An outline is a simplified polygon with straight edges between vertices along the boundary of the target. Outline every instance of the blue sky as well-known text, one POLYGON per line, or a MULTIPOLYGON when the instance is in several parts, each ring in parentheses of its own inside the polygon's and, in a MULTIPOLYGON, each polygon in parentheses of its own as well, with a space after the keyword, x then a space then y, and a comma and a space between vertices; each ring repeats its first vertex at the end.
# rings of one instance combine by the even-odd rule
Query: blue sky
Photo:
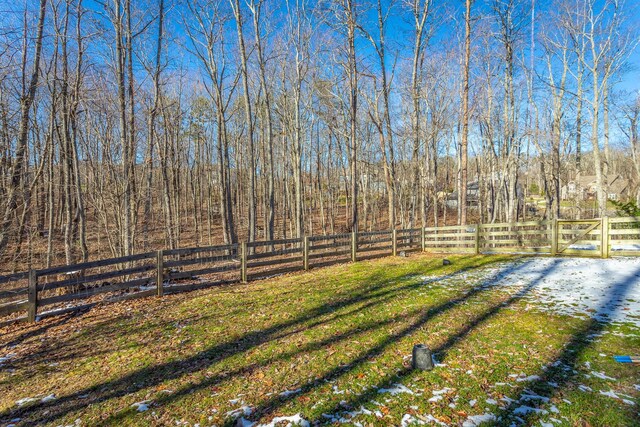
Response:
MULTIPOLYGON (((464 18, 464 0, 435 0, 432 23, 437 28, 431 41, 430 49, 436 50, 444 44, 450 44, 461 38, 461 24, 464 18), (458 21, 457 26, 454 21, 458 21)), ((396 54, 403 58, 410 58, 411 54, 413 33, 411 21, 412 17, 403 0, 397 0, 392 3, 393 11, 389 18, 387 36, 388 54, 388 67, 396 54)), ((0 0, 0 29, 15 28, 22 18, 21 13, 25 6, 35 14, 39 2, 35 0, 0 0)), ((167 17, 168 34, 180 40, 184 40, 186 35, 182 26, 181 17, 187 10, 183 0, 165 0, 169 13, 167 17)), ((629 70, 622 78, 617 88, 631 92, 640 91, 640 79, 638 75, 640 68, 640 49, 636 48, 629 57, 629 70)), ((517 5, 529 11, 535 1, 537 20, 536 31, 540 31, 539 21, 544 20, 552 1, 548 0, 516 0, 517 5)), ((361 3, 361 18, 366 28, 375 31, 376 17, 375 3, 362 2, 361 3)), ((275 26, 281 25, 281 15, 286 12, 286 4, 284 0, 267 0, 265 10, 271 13, 276 21, 269 23, 275 26)), ((361 37, 358 41, 358 53, 361 57, 369 59, 369 65, 374 69, 376 61, 368 41, 361 37)), ((640 13, 633 13, 630 8, 638 9, 640 1, 626 0, 626 8, 630 18, 629 23, 630 27, 640 28, 640 13)), ((472 13, 475 17, 490 13, 492 0, 475 0, 472 13)), ((180 53, 175 60, 182 62, 171 66, 178 68, 184 67, 189 68, 196 66, 196 62, 186 54, 180 53)), ((96 0, 83 0, 84 7, 94 11, 101 11, 102 7, 96 0)), ((525 44, 528 44, 530 27, 527 21, 525 32, 525 44)), ((390 0, 383 0, 383 7, 386 11, 390 4, 390 0)), ((174 49, 181 49, 178 45, 172 47, 171 53, 179 53, 174 49)), ((528 45, 524 49, 524 55, 528 56, 528 45)), ((142 3, 134 0, 134 8, 142 3)), ((226 7, 227 0, 220 0, 226 7)), ((150 31, 155 32, 153 24, 150 31)))

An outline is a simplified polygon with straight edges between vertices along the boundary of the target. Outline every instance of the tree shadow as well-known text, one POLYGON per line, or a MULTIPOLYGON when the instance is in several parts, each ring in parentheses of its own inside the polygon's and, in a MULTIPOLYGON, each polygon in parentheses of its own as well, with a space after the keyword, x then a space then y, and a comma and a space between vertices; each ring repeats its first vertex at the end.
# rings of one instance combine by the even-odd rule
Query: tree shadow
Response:
MULTIPOLYGON (((81 335, 58 340, 54 343, 54 347, 45 346, 21 357, 14 358, 13 362, 16 366, 46 357, 49 363, 57 363, 81 357, 97 356, 117 350, 122 347, 113 347, 121 331, 117 328, 111 327, 110 323, 117 319, 109 318, 98 323, 81 335), (94 341, 85 339, 86 335, 100 336, 102 340, 108 343, 107 347, 94 345, 94 341)), ((290 322, 277 324, 266 333, 281 332, 296 324, 300 324, 351 306, 363 303, 367 303, 357 310, 364 310, 392 298, 399 292, 409 291, 422 285, 417 282, 406 286, 398 287, 383 274, 372 274, 362 280, 363 284, 355 289, 355 295, 351 295, 341 300, 339 293, 333 297, 333 301, 315 308, 290 322)), ((470 270, 501 261, 484 258, 477 259, 469 258, 459 262, 464 264, 460 269, 450 274, 438 276, 429 280, 429 283, 445 280, 462 274, 470 270)), ((220 320, 221 316, 229 318, 231 322, 234 315, 239 315, 246 312, 246 308, 240 307, 222 314, 217 313, 204 316, 195 314, 190 316, 188 320, 182 319, 180 323, 185 324, 195 321, 220 320)), ((320 326, 335 319, 328 319, 321 323, 314 322, 299 329, 292 330, 287 335, 273 335, 270 339, 280 339, 299 332, 306 328, 320 326)), ((151 333, 151 328, 166 326, 166 323, 158 324, 136 325, 136 332, 143 332, 146 327, 151 333)), ((445 268, 441 265, 429 266, 429 272, 436 275, 445 268)), ((251 340, 253 334, 249 333, 245 336, 237 337, 237 341, 251 340)), ((295 292, 292 290, 279 293, 277 298, 295 292)), ((238 292, 232 289, 226 289, 223 293, 238 292)), ((81 316, 75 315, 67 319, 74 318, 78 320, 81 316)), ((348 312, 339 317, 344 317, 354 313, 348 312)), ((246 289, 250 292, 254 292, 249 285, 246 289)), ((265 331, 254 331, 258 334, 265 331)), ((294 290, 299 293, 301 289, 294 290)))
MULTIPOLYGON (((496 272, 482 282, 460 296, 424 311, 416 310, 412 315, 397 317, 392 321, 378 323, 374 327, 390 326, 419 314, 418 319, 399 332, 387 338, 380 343, 344 365, 335 368, 324 375, 299 387, 299 393, 284 396, 276 394, 255 408, 253 412, 259 418, 268 417, 289 401, 311 391, 315 388, 344 375, 380 354, 391 345, 419 329, 429 320, 446 311, 489 289, 493 283, 521 269, 527 262, 517 263, 496 272)), ((166 395, 154 400, 155 405, 165 405, 194 392, 201 389, 212 386, 229 375, 225 375, 221 378, 214 377, 196 385, 190 385, 169 395, 166 395)), ((126 418, 135 415, 135 408, 130 408, 108 418, 100 425, 108 425, 121 422, 126 418)), ((353 336, 353 331, 336 337, 339 339, 332 339, 312 345, 313 348, 318 348, 338 342, 353 336)), ((454 277, 468 271, 468 270, 456 272, 437 278, 430 279, 427 283, 434 283, 454 277)), ((425 282, 401 287, 400 290, 412 289, 424 286, 425 282)), ((232 375, 241 374, 243 370, 239 370, 232 375)), ((228 420, 228 423, 235 424, 235 420, 228 420)), ((297 351, 293 354, 301 353, 297 351)))
MULTIPOLYGON (((34 422, 52 421, 93 404, 120 397, 171 380, 203 370, 230 357, 250 350, 262 344, 311 329, 384 303, 399 293, 408 291, 424 285, 420 283, 411 283, 400 287, 391 285, 388 276, 381 274, 372 274, 355 290, 360 292, 345 298, 341 298, 322 303, 303 312, 296 317, 259 330, 250 331, 236 339, 213 346, 186 358, 139 369, 116 380, 106 381, 59 398, 51 402, 40 402, 20 408, 8 409, 0 413, 0 420, 25 417, 34 422), (354 307, 346 312, 335 312, 354 307)), ((464 265, 458 273, 499 261, 501 259, 469 258, 463 261, 464 265)), ((443 267, 423 265, 420 268, 429 268, 429 272, 438 272, 443 267)))
MULTIPOLYGON (((544 398, 551 398, 565 388, 577 374, 577 362, 582 354, 592 343, 592 337, 603 331, 607 323, 591 318, 569 341, 560 355, 547 368, 540 371, 537 379, 527 383, 526 391, 535 393, 544 398)), ((560 260, 556 260, 552 268, 547 270, 536 279, 505 301, 495 305, 477 317, 468 325, 453 335, 444 343, 433 350, 440 361, 445 361, 449 350, 459 341, 469 334, 472 330, 496 314, 502 309, 516 302, 536 287, 544 276, 557 267, 560 260)), ((404 367, 394 375, 393 379, 385 380, 349 400, 343 400, 338 404, 324 412, 331 415, 345 412, 345 408, 357 408, 373 400, 378 394, 379 389, 388 387, 392 384, 405 382, 416 372, 408 367, 404 367)), ((525 425, 532 425, 536 420, 532 418, 537 415, 537 405, 534 410, 524 414, 517 414, 515 410, 523 404, 520 400, 514 400, 505 408, 501 410, 495 425, 506 426, 513 426, 515 421, 525 425)), ((637 285, 636 271, 625 280, 617 284, 611 293, 617 299, 620 295, 624 295, 631 287, 637 285)), ((326 423, 328 419, 316 418, 310 424, 319 424, 326 423)), ((261 416, 267 415, 274 409, 267 405, 268 411, 261 411, 261 416)), ((640 415, 636 413, 636 420, 640 421, 640 415)), ((602 306, 607 306, 607 301, 602 306)))
MULTIPOLYGON (((389 337, 377 346, 369 350, 353 361, 345 369, 336 369, 323 377, 322 382, 334 380, 367 361, 381 354, 388 347, 416 331, 431 319, 442 312, 466 301, 472 297, 489 288, 495 282, 526 267, 531 261, 525 261, 514 265, 510 268, 499 272, 484 281, 479 285, 473 288, 466 294, 444 305, 427 310, 417 321, 389 337)), ((496 304, 476 318, 455 334, 450 337, 446 342, 433 350, 434 354, 438 355, 440 359, 444 360, 447 352, 453 345, 466 336, 474 329, 506 307, 521 299, 534 288, 545 276, 541 275, 507 300, 496 304)), ((343 400, 332 408, 325 412, 331 414, 339 413, 341 408, 347 407, 351 408, 363 405, 378 395, 378 390, 386 387, 393 383, 406 381, 415 371, 405 367, 396 373, 391 380, 384 380, 366 391, 347 400, 343 400)), ((255 415, 262 417, 269 416, 279 406, 283 404, 282 399, 265 403, 255 410, 255 415)), ((326 419, 319 418, 312 421, 312 424, 326 422, 326 419)), ((310 384, 302 388, 303 392, 308 392, 313 388, 310 384)), ((559 262, 557 259, 549 271, 554 269, 559 262)))
POLYGON ((1 349, 7 349, 15 347, 27 340, 41 335, 53 328, 64 324, 74 317, 73 313, 62 315, 58 318, 52 320, 45 323, 38 323, 35 327, 27 328, 27 330, 12 338, 7 342, 0 346, 1 349))

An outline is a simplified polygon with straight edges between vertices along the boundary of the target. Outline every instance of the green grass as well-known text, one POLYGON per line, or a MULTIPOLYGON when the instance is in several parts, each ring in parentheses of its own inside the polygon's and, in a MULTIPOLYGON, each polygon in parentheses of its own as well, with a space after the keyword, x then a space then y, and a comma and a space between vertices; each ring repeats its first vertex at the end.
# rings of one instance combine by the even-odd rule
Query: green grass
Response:
POLYGON ((640 334, 632 325, 615 326, 539 311, 533 303, 502 289, 477 287, 494 280, 490 267, 515 258, 502 256, 450 257, 453 265, 443 266, 440 258, 416 254, 408 258, 388 258, 343 265, 258 282, 103 306, 77 317, 49 319, 40 323, 0 329, 0 355, 15 354, 0 369, 0 426, 18 418, 17 425, 68 425, 80 420, 82 425, 235 425, 235 418, 227 414, 245 405, 251 408, 250 420, 267 423, 275 417, 298 414, 312 422, 327 424, 335 420, 323 414, 366 425, 399 425, 407 413, 416 420, 426 420, 429 415, 448 425, 460 425, 468 416, 493 413, 507 426, 518 416, 530 425, 556 418, 564 425, 618 426, 638 425, 640 368, 612 362, 611 354, 638 354, 640 334), (412 345, 423 342, 436 351, 442 365, 427 373, 409 370, 412 345), (379 393, 379 388, 390 388, 398 382, 416 394, 379 393), (522 396, 526 388, 546 400, 507 403, 522 396), (139 413, 131 404, 148 400, 149 411, 139 413), (523 404, 541 409, 538 413, 517 414, 523 404), (448 389, 439 401, 429 401, 434 390, 448 389), (603 372, 617 381, 590 376, 591 371, 603 372), (598 393, 612 390, 629 403, 598 393), (18 408, 16 401, 28 397, 39 399, 18 408), (55 393, 56 400, 42 404, 40 398, 55 393), (518 382, 513 375, 540 377, 518 382), (593 391, 580 391, 579 385, 589 386, 593 391), (426 284, 424 276, 440 279, 426 284), (487 399, 497 400, 501 406, 487 403, 487 399))

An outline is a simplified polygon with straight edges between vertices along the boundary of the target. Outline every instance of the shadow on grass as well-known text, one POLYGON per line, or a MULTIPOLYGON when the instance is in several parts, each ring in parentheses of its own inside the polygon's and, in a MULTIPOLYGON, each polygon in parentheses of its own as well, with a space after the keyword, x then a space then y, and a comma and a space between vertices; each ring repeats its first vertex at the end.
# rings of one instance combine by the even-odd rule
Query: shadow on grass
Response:
MULTIPOLYGON (((247 332, 237 339, 216 345, 183 359, 143 368, 115 380, 107 381, 59 398, 52 402, 40 402, 21 408, 3 411, 0 415, 0 421, 16 418, 24 418, 26 422, 44 422, 57 420, 68 414, 95 404, 136 392, 159 384, 163 382, 201 371, 232 356, 245 352, 265 343, 292 335, 383 304, 400 293, 409 291, 424 286, 421 282, 398 286, 389 286, 389 278, 383 274, 372 274, 364 280, 364 284, 354 290, 362 293, 327 302, 308 309, 295 318, 259 330, 247 332), (335 311, 343 310, 352 306, 357 306, 347 312, 334 314, 335 311)), ((478 287, 460 297, 442 304, 428 311, 420 317, 420 321, 402 334, 407 335, 431 317, 454 306, 480 292, 487 287, 478 287)), ((225 379, 221 377, 207 380, 201 384, 191 385, 159 400, 157 404, 165 404, 187 394, 225 379)), ((462 274, 468 270, 497 261, 494 259, 469 257, 458 261, 464 266, 452 275, 462 274)), ((329 339, 309 344, 306 348, 310 350, 344 340, 364 330, 357 329, 329 339)), ((360 363, 376 354, 398 337, 394 336, 389 343, 376 347, 351 364, 360 363)), ((248 372, 259 367, 250 365, 236 370, 232 375, 237 375, 248 372)), ((114 422, 127 416, 129 411, 124 412, 108 419, 105 423, 114 422)), ((379 328, 389 324, 385 322, 368 324, 367 329, 379 328)), ((302 348, 285 356, 289 357, 306 350, 302 348)), ((442 267, 435 266, 429 273, 437 273, 442 267)), ((309 386, 302 391, 309 391, 313 386, 309 386)), ((336 371, 333 376, 338 375, 340 371, 336 371)), ((224 377, 229 378, 229 372, 224 377)))
POLYGON ((34 338, 43 334, 52 328, 62 325, 68 322, 73 316, 72 314, 65 314, 57 318, 45 323, 39 323, 34 327, 30 327, 24 332, 15 337, 13 337, 6 343, 2 344, 0 348, 7 349, 17 346, 29 339, 34 338))
MULTIPOLYGON (((388 337, 376 346, 368 350, 352 361, 347 366, 337 368, 327 373, 321 379, 307 384, 301 387, 302 393, 307 393, 320 384, 337 379, 384 352, 391 345, 412 334, 436 316, 464 302, 490 288, 493 283, 527 266, 530 261, 525 261, 498 272, 460 297, 425 311, 416 321, 388 337)), ((504 302, 500 302, 474 319, 462 329, 448 339, 445 343, 433 351, 441 357, 446 356, 446 351, 452 347, 455 343, 465 337, 475 328, 489 319, 503 308, 512 304, 519 300, 534 288, 544 276, 542 275, 504 302)), ((323 412, 330 414, 339 413, 342 407, 358 407, 368 402, 378 395, 378 389, 386 387, 393 383, 401 382, 409 378, 414 371, 404 368, 395 375, 393 380, 385 380, 361 394, 355 396, 348 400, 343 400, 337 405, 323 412)), ((254 412, 256 416, 261 418, 270 416, 289 399, 287 398, 277 397, 261 404, 254 412)), ((327 422, 327 419, 320 418, 313 420, 312 424, 317 423, 327 422)), ((558 260, 550 270, 552 270, 559 261, 558 260)))
MULTIPOLYGON (((542 402, 553 397, 569 386, 577 374, 577 362, 587 349, 592 345, 593 337, 598 335, 606 327, 606 323, 591 318, 566 344, 560 356, 550 363, 549 367, 540 371, 537 379, 526 384, 526 393, 532 392, 542 397, 542 402)), ((469 334, 472 330, 499 312, 503 308, 516 302, 537 286, 541 279, 553 269, 557 267, 559 260, 556 260, 553 267, 542 274, 517 293, 504 302, 497 304, 474 319, 465 327, 452 336, 443 344, 433 350, 441 361, 445 361, 449 350, 459 341, 469 334)), ((403 368, 389 380, 383 381, 361 394, 327 409, 324 413, 340 418, 339 413, 345 413, 345 408, 357 408, 366 404, 379 395, 378 390, 382 388, 388 388, 394 383, 404 383, 414 375, 421 375, 408 368, 403 368)), ((502 426, 523 425, 533 425, 536 421, 537 413, 541 406, 530 406, 523 411, 523 401, 515 400, 498 413, 498 417, 494 424, 502 426)), ((637 282, 635 271, 624 281, 617 283, 612 293, 617 298, 637 282)), ((274 405, 270 404, 257 411, 262 416, 268 416, 274 409, 274 405)), ((312 425, 331 422, 332 418, 321 418, 311 421, 312 425)), ((640 415, 634 412, 636 421, 640 421, 640 415)), ((530 401, 526 401, 526 405, 533 405, 530 401)))
MULTIPOLYGON (((116 346, 117 339, 121 337, 122 329, 113 326, 112 322, 121 320, 128 321, 137 314, 126 312, 124 318, 107 318, 81 334, 67 339, 59 339, 51 346, 45 346, 22 357, 12 359, 15 366, 46 358, 49 363, 58 363, 80 357, 98 356, 122 349, 122 345, 116 346), (108 343, 108 347, 94 345, 93 341, 86 336, 99 336, 108 343)), ((312 309, 307 315, 303 314, 292 321, 277 324, 267 332, 280 332, 288 328, 350 306, 369 301, 357 310, 364 310, 391 298, 399 292, 412 290, 416 284, 400 288, 391 286, 394 282, 382 274, 372 274, 368 277, 360 280, 364 283, 355 289, 348 289, 349 293, 342 300, 340 292, 329 295, 334 301, 312 309)), ((209 320, 218 322, 222 316, 231 320, 237 315, 243 315, 251 308, 245 304, 223 314, 215 313, 206 315, 192 314, 187 320, 181 319, 180 324, 188 324, 193 321, 205 322, 209 320)), ((446 276, 440 276, 439 281, 485 265, 501 261, 485 257, 479 258, 472 257, 458 260, 460 269, 446 276)), ((256 293, 256 298, 261 298, 262 288, 255 289, 249 285, 241 291, 234 285, 220 289, 221 294, 256 293)), ((136 333, 145 332, 151 333, 153 329, 163 326, 150 322, 136 326, 136 333)), ((292 331, 285 335, 274 335, 269 339, 278 339, 321 324, 316 322, 292 331)), ((278 291, 277 298, 302 291, 298 288, 290 290, 278 291)), ((429 273, 436 274, 447 269, 440 265, 429 266, 429 273)), ((249 332, 235 341, 244 341, 254 336, 249 332)), ((360 264, 354 264, 354 269, 367 268, 360 264)), ((47 328, 55 326, 47 323, 47 328)), ((256 331, 257 335, 263 331, 256 331)), ((218 348, 211 348, 212 352, 218 348)), ((312 288, 307 290, 313 292, 312 288)))
MULTIPOLYGON (((566 344, 561 354, 544 369, 539 372, 537 380, 527 383, 527 390, 532 392, 546 399, 550 399, 572 386, 578 374, 578 361, 593 344, 594 338, 606 329, 607 323, 591 317, 571 338, 566 344)), ((528 401, 526 403, 527 408, 523 408, 523 400, 514 400, 507 407, 501 410, 497 425, 509 426, 515 421, 528 425, 536 421, 532 419, 538 415, 537 409, 543 409, 543 405, 537 406, 528 401)), ((604 311, 610 303, 623 297, 629 292, 632 287, 637 286, 639 269, 627 275, 626 279, 615 284, 610 293, 611 298, 600 305, 597 313, 604 311)), ((632 409, 634 425, 640 425, 640 414, 637 410, 632 409)))
MULTIPOLYGON (((260 417, 268 417, 280 407, 292 399, 296 399, 329 381, 336 379, 380 354, 391 345, 414 332, 422 326, 429 320, 446 311, 455 307, 491 287, 492 283, 522 268, 522 264, 515 264, 494 274, 479 285, 458 297, 426 310, 418 310, 411 316, 397 317, 391 321, 382 323, 375 327, 380 327, 386 325, 391 326, 405 319, 419 315, 418 319, 397 333, 391 335, 378 344, 347 364, 335 368, 324 375, 299 387, 299 393, 286 396, 276 394, 265 402, 255 408, 254 413, 260 417)), ((224 378, 215 377, 203 382, 183 388, 169 395, 162 396, 153 402, 157 405, 166 405, 198 390, 212 386, 224 378)), ((467 267, 459 271, 437 278, 428 279, 427 281, 404 286, 394 289, 393 293, 410 289, 420 288, 427 284, 449 279, 469 271, 467 267)), ((107 418, 101 425, 117 424, 136 414, 134 407, 107 418)), ((336 340, 332 339, 318 344, 318 348, 338 342, 353 335, 352 333, 348 333, 336 340)), ((235 424, 235 420, 229 420, 230 424, 235 424)), ((382 303, 378 301, 375 305, 382 303)), ((298 350, 296 354, 302 352, 298 350)), ((242 373, 238 372, 233 375, 242 373)))

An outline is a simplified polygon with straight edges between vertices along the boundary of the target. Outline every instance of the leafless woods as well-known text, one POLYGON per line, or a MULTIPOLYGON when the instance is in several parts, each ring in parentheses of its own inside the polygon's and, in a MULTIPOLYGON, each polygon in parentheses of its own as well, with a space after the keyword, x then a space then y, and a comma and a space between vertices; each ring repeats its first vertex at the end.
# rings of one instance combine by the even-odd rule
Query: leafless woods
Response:
POLYGON ((638 35, 635 2, 619 0, 374 0, 148 0, 40 0, 18 5, 0 1, 0 253, 5 271, 26 263, 40 266, 160 248, 349 231, 453 223, 515 221, 527 217, 604 216, 609 198, 636 197, 640 173, 637 78, 632 66, 638 35), (593 175, 593 182, 576 189, 584 179, 593 175), (619 176, 627 184, 614 188, 619 176))

